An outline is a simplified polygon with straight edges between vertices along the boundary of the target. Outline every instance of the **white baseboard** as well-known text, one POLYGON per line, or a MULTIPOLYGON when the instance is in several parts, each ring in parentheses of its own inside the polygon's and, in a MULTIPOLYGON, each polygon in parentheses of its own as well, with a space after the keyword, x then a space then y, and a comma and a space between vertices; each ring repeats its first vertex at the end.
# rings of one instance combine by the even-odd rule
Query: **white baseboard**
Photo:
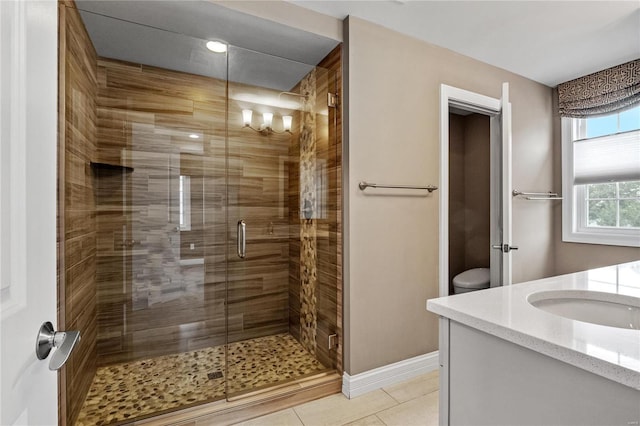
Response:
POLYGON ((426 354, 391 364, 351 376, 345 372, 343 375, 342 393, 350 399, 371 391, 403 381, 439 369, 439 359, 438 350, 430 353, 426 354))

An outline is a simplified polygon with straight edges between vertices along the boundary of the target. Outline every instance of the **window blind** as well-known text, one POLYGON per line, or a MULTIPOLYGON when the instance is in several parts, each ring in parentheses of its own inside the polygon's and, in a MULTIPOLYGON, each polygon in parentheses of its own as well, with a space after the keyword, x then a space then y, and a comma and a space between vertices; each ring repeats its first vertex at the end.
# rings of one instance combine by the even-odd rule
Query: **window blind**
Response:
POLYGON ((625 109, 640 102, 640 58, 625 63, 560 84, 557 89, 560 115, 564 117, 584 118, 601 115, 625 109))
POLYGON ((625 133, 575 141, 573 143, 574 165, 574 185, 640 180, 640 131, 632 131, 625 133))

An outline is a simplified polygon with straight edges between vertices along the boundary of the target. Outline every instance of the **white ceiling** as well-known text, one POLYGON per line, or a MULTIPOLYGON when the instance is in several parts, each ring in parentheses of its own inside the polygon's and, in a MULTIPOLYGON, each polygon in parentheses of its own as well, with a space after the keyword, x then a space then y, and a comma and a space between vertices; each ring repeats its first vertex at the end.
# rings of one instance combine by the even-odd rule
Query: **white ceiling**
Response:
MULTIPOLYGON (((340 19, 350 15, 361 18, 474 58, 553 87, 562 82, 640 57, 640 1, 417 1, 410 0, 336 1, 292 0, 294 4, 340 19)), ((316 64, 336 45, 336 41, 204 1, 116 1, 77 0, 86 24, 99 55, 199 74, 220 77, 225 74, 225 65, 217 63, 202 47, 202 40, 220 38, 237 47, 229 56, 229 79, 288 91, 292 82, 308 71, 308 67, 286 61, 279 65, 277 58, 267 58, 259 52, 308 64, 316 64)))
POLYGON ((99 56, 201 75, 224 79, 272 89, 288 91, 296 84, 337 45, 338 41, 236 11, 205 1, 150 1, 76 0, 77 5, 87 30, 99 56), (207 40, 224 40, 230 44, 228 56, 212 53, 204 47, 207 40))
POLYGON ((640 57, 640 1, 479 1, 423 1, 401 0, 366 1, 321 1, 293 0, 293 4, 341 19, 349 15, 361 18, 518 74, 552 87, 560 83, 640 57))

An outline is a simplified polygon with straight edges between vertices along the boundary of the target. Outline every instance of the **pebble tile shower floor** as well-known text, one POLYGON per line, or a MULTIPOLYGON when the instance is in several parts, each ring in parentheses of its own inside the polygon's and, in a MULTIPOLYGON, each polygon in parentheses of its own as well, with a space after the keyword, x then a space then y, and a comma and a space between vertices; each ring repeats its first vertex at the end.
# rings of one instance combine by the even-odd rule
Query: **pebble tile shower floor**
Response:
MULTIPOLYGON (((151 415, 225 398, 225 384, 224 345, 199 350, 113 365, 98 368, 76 424, 84 426, 93 425, 122 424, 151 415)), ((280 334, 229 344, 229 393, 234 394, 259 388, 325 371, 327 370, 289 334, 280 334)))

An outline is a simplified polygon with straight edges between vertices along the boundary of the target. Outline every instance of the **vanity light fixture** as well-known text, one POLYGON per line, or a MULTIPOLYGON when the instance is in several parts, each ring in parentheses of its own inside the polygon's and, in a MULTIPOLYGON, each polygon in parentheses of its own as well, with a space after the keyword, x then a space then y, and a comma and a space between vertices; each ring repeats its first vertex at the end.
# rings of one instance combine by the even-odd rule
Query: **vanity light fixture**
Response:
POLYGON ((282 116, 283 126, 284 130, 287 131, 291 132, 292 124, 292 116, 282 116))
POLYGON ((253 111, 248 109, 242 110, 243 122, 243 127, 249 128, 255 131, 264 135, 268 135, 273 133, 278 134, 287 133, 291 134, 292 122, 292 116, 282 116, 283 127, 283 131, 275 131, 272 126, 273 122, 273 113, 268 112, 262 113, 263 121, 259 128, 255 128, 251 125, 252 121, 253 111))
POLYGON ((189 134, 189 138, 194 139, 198 139, 201 137, 197 134, 193 133, 191 134, 189 134))
POLYGON ((223 53, 227 52, 227 44, 223 42, 215 40, 211 40, 213 41, 208 41, 206 44, 207 49, 208 49, 213 52, 218 53, 223 53))

